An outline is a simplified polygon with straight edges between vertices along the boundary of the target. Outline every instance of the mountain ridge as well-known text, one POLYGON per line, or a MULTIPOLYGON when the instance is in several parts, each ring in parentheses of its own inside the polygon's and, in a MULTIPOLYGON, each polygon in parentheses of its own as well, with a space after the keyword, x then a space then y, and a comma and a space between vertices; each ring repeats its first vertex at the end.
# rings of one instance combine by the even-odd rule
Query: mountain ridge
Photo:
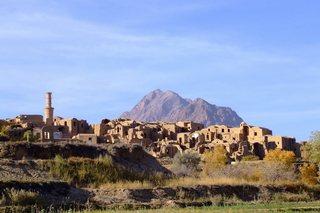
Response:
POLYGON ((209 103, 202 98, 198 98, 193 101, 188 98, 183 98, 178 94, 170 90, 164 92, 158 89, 151 92, 146 95, 129 111, 123 113, 120 117, 125 117, 134 120, 142 121, 147 122, 159 121, 168 122, 191 121, 199 123, 203 123, 205 127, 213 125, 217 125, 238 126, 243 120, 239 117, 235 111, 228 107, 220 107, 209 103))

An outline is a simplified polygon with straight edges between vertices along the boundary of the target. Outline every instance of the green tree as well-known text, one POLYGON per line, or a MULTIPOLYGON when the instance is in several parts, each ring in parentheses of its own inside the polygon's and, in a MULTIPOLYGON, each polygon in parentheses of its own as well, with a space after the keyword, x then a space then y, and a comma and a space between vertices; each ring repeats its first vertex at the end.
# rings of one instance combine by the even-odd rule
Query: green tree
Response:
POLYGON ((27 130, 24 134, 22 140, 25 140, 29 142, 34 142, 35 140, 35 139, 31 130, 27 130))
POLYGON ((307 160, 311 161, 318 164, 320 163, 320 131, 315 131, 311 133, 312 135, 311 137, 310 135, 310 140, 303 146, 301 148, 302 153, 304 158, 307 160))

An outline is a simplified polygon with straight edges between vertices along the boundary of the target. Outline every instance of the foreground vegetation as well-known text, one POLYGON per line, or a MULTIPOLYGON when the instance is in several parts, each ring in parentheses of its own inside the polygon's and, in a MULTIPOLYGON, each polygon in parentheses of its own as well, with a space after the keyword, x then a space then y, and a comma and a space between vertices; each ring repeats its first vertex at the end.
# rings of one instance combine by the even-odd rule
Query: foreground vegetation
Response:
POLYGON ((54 159, 39 161, 38 165, 40 169, 48 171, 53 177, 57 177, 75 187, 108 188, 151 188, 157 186, 170 187, 204 185, 216 185, 253 186, 259 186, 259 193, 248 201, 237 194, 212 194, 212 192, 199 196, 191 193, 187 190, 178 190, 172 200, 161 203, 118 203, 105 206, 88 200, 86 204, 71 203, 67 201, 56 206, 44 203, 45 197, 37 191, 14 188, 7 188, 1 191, 0 205, 7 212, 66 212, 70 211, 87 212, 94 210, 97 212, 134 210, 141 212, 155 211, 154 208, 170 208, 169 212, 188 212, 215 211, 234 212, 240 209, 244 212, 257 211, 279 211, 289 212, 294 208, 309 208, 308 211, 319 211, 319 205, 316 201, 320 199, 320 186, 316 183, 317 179, 313 164, 303 164, 295 166, 291 154, 280 150, 273 150, 267 157, 265 161, 253 161, 250 157, 245 161, 230 165, 223 163, 215 163, 215 159, 223 162, 226 158, 220 156, 210 159, 211 153, 205 153, 205 160, 200 160, 198 155, 194 153, 188 153, 176 156, 173 160, 173 168, 177 175, 172 176, 151 172, 140 172, 120 165, 113 162, 110 156, 101 156, 95 159, 77 157, 63 158, 58 155, 54 159), (188 206, 200 207, 194 209, 188 206), (276 159, 281 155, 281 159, 276 159))
POLYGON ((86 158, 78 157, 72 157, 65 159, 59 155, 58 155, 52 160, 43 161, 41 165, 42 169, 46 169, 54 176, 56 176, 69 183, 72 185, 79 187, 99 187, 103 185, 108 185, 123 183, 138 183, 142 185, 153 186, 159 186, 163 185, 167 178, 165 174, 158 172, 149 172, 139 171, 114 163, 111 157, 107 155, 105 156, 101 156, 95 159, 86 158))
POLYGON ((215 146, 213 151, 206 150, 203 156, 192 152, 178 153, 171 162, 171 167, 175 175, 170 175, 157 172, 140 171, 115 163, 110 156, 101 156, 95 159, 78 157, 64 158, 58 155, 54 159, 46 160, 39 160, 38 165, 39 169, 47 171, 52 176, 66 182, 75 187, 86 187, 102 189, 121 188, 136 188, 169 187, 176 188, 181 186, 210 185, 228 185, 235 186, 240 185, 263 186, 255 198, 247 200, 242 199, 235 194, 223 194, 199 196, 188 194, 185 190, 177 191, 173 201, 162 203, 121 203, 102 206, 89 200, 84 204, 66 202, 56 206, 45 204, 45 197, 38 191, 1 186, 0 199, 0 211, 7 212, 87 212, 95 210, 97 212, 134 210, 138 212, 202 212, 206 211, 243 212, 275 212, 279 211, 286 212, 299 211, 320 212, 320 205, 317 201, 320 197, 320 189, 317 166, 320 162, 320 133, 316 132, 314 138, 302 148, 306 161, 302 163, 297 162, 292 152, 277 149, 269 151, 263 161, 258 159, 254 156, 245 156, 242 161, 227 165, 228 159, 225 148, 219 145, 215 146), (152 208, 170 208, 165 210, 156 210, 152 208), (273 191, 266 188, 278 188, 273 191), (188 206, 197 206, 196 210, 188 206))

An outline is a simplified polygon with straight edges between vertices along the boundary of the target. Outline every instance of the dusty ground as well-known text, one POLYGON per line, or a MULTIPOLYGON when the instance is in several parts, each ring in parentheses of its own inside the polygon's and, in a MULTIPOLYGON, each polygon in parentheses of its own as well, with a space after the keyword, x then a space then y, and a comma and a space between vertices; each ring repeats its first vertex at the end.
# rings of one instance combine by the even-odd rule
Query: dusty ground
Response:
POLYGON ((38 162, 34 161, 23 160, 19 160, 1 159, 0 162, 0 180, 5 181, 13 180, 22 181, 46 181, 51 179, 54 180, 54 178, 49 176, 47 172, 42 171, 37 168, 38 166, 38 162))

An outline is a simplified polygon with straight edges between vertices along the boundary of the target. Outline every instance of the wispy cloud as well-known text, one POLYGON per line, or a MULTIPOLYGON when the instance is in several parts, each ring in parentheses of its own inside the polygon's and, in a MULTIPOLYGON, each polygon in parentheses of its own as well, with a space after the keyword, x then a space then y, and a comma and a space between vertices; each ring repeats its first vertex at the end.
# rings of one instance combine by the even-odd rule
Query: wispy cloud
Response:
MULTIPOLYGON (((111 113, 116 116, 120 115, 124 109, 128 110, 149 91, 159 88, 165 90, 169 89, 189 98, 201 97, 214 104, 228 106, 237 109, 250 119, 290 119, 296 116, 305 117, 316 116, 319 90, 319 41, 314 37, 310 36, 304 39, 308 29, 316 36, 318 19, 312 18, 313 27, 300 29, 308 15, 296 23, 287 18, 296 11, 292 3, 284 18, 283 14, 271 13, 276 17, 270 17, 270 13, 285 7, 282 3, 276 9, 277 1, 269 3, 234 0, 221 2, 205 0, 197 1, 130 1, 126 0, 88 1, 48 1, 30 0, 0 1, 0 63, 2 92, 0 90, 1 103, 8 101, 7 106, 0 106, 0 117, 6 117, 6 112, 33 112, 38 105, 41 114, 44 92, 52 91, 59 112, 71 112, 74 108, 74 114, 93 109, 99 112, 111 113), (288 36, 288 30, 293 33, 288 36)), ((299 8, 299 13, 303 11, 307 8, 299 8)))

